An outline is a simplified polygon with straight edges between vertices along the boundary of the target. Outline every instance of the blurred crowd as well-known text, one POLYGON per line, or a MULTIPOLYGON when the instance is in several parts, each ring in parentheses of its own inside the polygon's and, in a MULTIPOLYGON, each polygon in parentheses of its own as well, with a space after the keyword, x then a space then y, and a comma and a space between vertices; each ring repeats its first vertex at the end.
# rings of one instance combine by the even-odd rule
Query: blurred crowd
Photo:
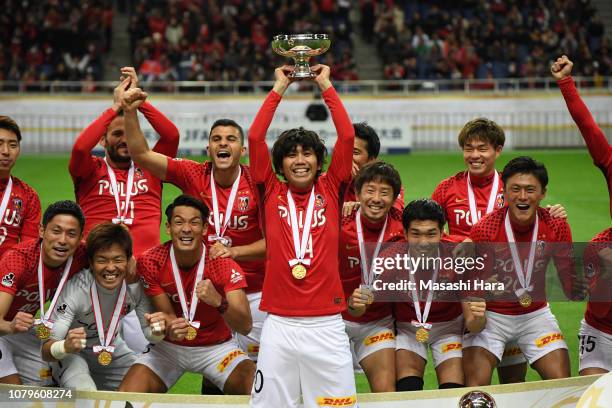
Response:
POLYGON ((365 39, 375 44, 384 65, 384 78, 389 79, 428 79, 548 77, 550 61, 562 54, 570 55, 576 64, 576 75, 594 76, 609 75, 612 65, 609 42, 604 38, 604 27, 589 0, 429 0, 425 1, 391 0, 384 1, 360 0, 361 26, 365 39))
POLYGON ((0 10, 0 80, 9 80, 22 81, 26 83, 39 80, 56 80, 60 81, 73 80, 101 80, 103 76, 103 68, 101 57, 110 49, 112 38, 112 21, 113 17, 112 0, 3 0, 0 10))

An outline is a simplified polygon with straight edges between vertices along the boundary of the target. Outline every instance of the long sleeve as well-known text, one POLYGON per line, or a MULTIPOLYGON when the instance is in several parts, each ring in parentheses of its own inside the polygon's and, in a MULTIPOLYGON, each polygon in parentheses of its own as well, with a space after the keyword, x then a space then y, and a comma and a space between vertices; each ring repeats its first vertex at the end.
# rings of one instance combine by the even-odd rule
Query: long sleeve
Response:
POLYGON ((328 176, 332 179, 335 184, 345 183, 349 183, 351 179, 352 159, 352 154, 355 134, 353 125, 349 116, 336 91, 332 86, 321 94, 330 111, 337 133, 338 137, 335 144, 330 165, 327 172, 328 176))
POLYGON ((144 102, 139 108, 140 111, 158 134, 159 134, 160 138, 153 149, 155 152, 163 154, 170 157, 176 157, 180 140, 179 132, 176 126, 160 111, 151 105, 150 103, 144 102))
MULTIPOLYGON (((65 339, 76 317, 80 313, 84 313, 85 305, 80 304, 81 299, 87 299, 87 291, 83 289, 81 276, 76 276, 68 281, 64 289, 58 299, 56 306, 51 315, 51 319, 54 323, 51 332, 51 338, 55 340, 61 340, 65 339)), ((83 273, 90 273, 88 270, 83 273)))
POLYGON ((110 108, 82 131, 77 138, 73 147, 69 165, 69 171, 73 179, 86 176, 94 171, 94 162, 91 153, 92 149, 96 146, 104 134, 108 126, 117 116, 117 112, 110 108))
POLYGON ((281 95, 271 90, 258 112, 249 130, 248 138, 249 144, 249 158, 251 174, 255 183, 271 183, 276 177, 272 169, 271 159, 266 141, 266 134, 274 116, 276 110, 281 100, 281 95))

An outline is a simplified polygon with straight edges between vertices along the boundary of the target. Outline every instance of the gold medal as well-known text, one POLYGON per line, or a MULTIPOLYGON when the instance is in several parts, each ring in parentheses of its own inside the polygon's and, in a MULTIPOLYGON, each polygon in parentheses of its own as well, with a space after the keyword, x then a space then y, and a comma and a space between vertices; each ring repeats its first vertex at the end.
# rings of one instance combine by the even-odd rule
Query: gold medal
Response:
POLYGON ((418 342, 423 343, 427 342, 429 338, 429 334, 428 330, 422 327, 418 327, 420 328, 416 331, 416 338, 418 342))
POLYGON ((195 327, 189 325, 186 337, 185 336, 186 340, 191 341, 195 339, 197 335, 197 331, 195 327))
POLYGON ((98 363, 103 366, 108 366, 112 361, 112 354, 106 350, 102 350, 98 355, 98 363))
POLYGON ((299 280, 303 279, 306 275, 307 270, 305 266, 299 263, 292 267, 292 274, 294 278, 299 280))
POLYGON ((525 308, 529 307, 532 303, 532 299, 530 295, 526 293, 525 293, 519 297, 519 302, 521 306, 525 308))
POLYGON ((47 327, 43 324, 40 324, 36 326, 36 335, 38 339, 42 340, 46 340, 50 338, 50 333, 51 335, 49 328, 47 327))

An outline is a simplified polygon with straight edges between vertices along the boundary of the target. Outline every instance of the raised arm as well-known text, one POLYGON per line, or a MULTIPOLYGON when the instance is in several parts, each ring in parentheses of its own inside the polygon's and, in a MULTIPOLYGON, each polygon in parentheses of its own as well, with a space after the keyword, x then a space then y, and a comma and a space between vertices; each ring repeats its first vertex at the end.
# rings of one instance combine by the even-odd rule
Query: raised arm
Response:
POLYGON ((145 101, 138 109, 145 117, 159 135, 160 138, 153 148, 153 151, 171 157, 176 157, 178 150, 180 139, 179 132, 177 128, 163 113, 147 102, 145 101))

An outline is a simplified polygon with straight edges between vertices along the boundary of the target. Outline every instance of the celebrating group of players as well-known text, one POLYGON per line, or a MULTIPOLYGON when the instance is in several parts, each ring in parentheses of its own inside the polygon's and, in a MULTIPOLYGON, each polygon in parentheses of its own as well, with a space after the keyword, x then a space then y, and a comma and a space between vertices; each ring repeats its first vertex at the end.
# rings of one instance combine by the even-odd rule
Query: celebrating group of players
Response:
MULTIPOLYGON (((540 282, 550 258, 559 259, 563 254, 532 250, 540 241, 572 243, 563 207, 540 208, 549 181, 544 165, 528 157, 513 158, 499 174, 494 165, 504 146, 504 132, 496 123, 482 118, 467 122, 458 137, 467 169, 439 183, 431 199, 414 200, 404 207, 401 177, 392 166, 376 159, 381 145, 375 132, 367 124, 353 124, 329 79, 329 66, 315 65, 315 80, 331 113, 338 137, 327 172, 322 172, 327 150, 316 133, 302 128, 283 131, 269 152, 265 136, 283 94, 291 82, 288 65, 276 69, 274 84, 248 131, 250 166, 239 164, 246 151, 242 128, 229 118, 215 121, 209 134, 208 161, 202 163, 176 158, 179 140, 178 129, 147 101, 133 69, 125 67, 111 107, 77 136, 69 166, 77 200, 52 203, 42 215, 36 191, 10 173, 18 157, 21 135, 16 122, 0 116, 0 382, 139 392, 166 392, 185 371, 203 374, 203 393, 251 394, 252 407, 298 406, 301 396, 305 406, 356 406, 354 367, 361 366, 374 392, 422 390, 427 353, 431 349, 440 388, 489 384, 496 366, 503 382, 524 381, 527 361, 545 379, 570 376, 569 355, 561 331, 545 300, 530 298, 532 287, 540 282), (516 282, 516 301, 490 302, 471 297, 455 302, 436 302, 432 293, 414 296, 411 302, 377 302, 372 291, 372 263, 383 243, 406 242, 411 256, 443 251, 441 242, 505 242, 512 252, 512 266, 498 272, 516 282), (172 183, 183 191, 164 211, 166 230, 171 240, 160 245, 162 183, 172 183), (139 110, 160 136, 151 150, 139 126, 139 110), (98 142, 105 148, 103 158, 91 154, 98 142), (515 249, 520 242, 530 244, 526 251, 515 249)), ((577 93, 571 75, 572 63, 564 56, 550 68, 595 161, 612 185, 612 149, 577 93)), ((612 370, 612 310, 609 303, 589 302, 581 330, 580 374, 592 374, 612 370)), ((601 245, 588 261, 592 270, 610 261, 612 227, 593 238, 601 245)), ((438 269, 424 272, 433 281, 450 272, 438 269)), ((578 298, 572 284, 567 296, 578 298)))

